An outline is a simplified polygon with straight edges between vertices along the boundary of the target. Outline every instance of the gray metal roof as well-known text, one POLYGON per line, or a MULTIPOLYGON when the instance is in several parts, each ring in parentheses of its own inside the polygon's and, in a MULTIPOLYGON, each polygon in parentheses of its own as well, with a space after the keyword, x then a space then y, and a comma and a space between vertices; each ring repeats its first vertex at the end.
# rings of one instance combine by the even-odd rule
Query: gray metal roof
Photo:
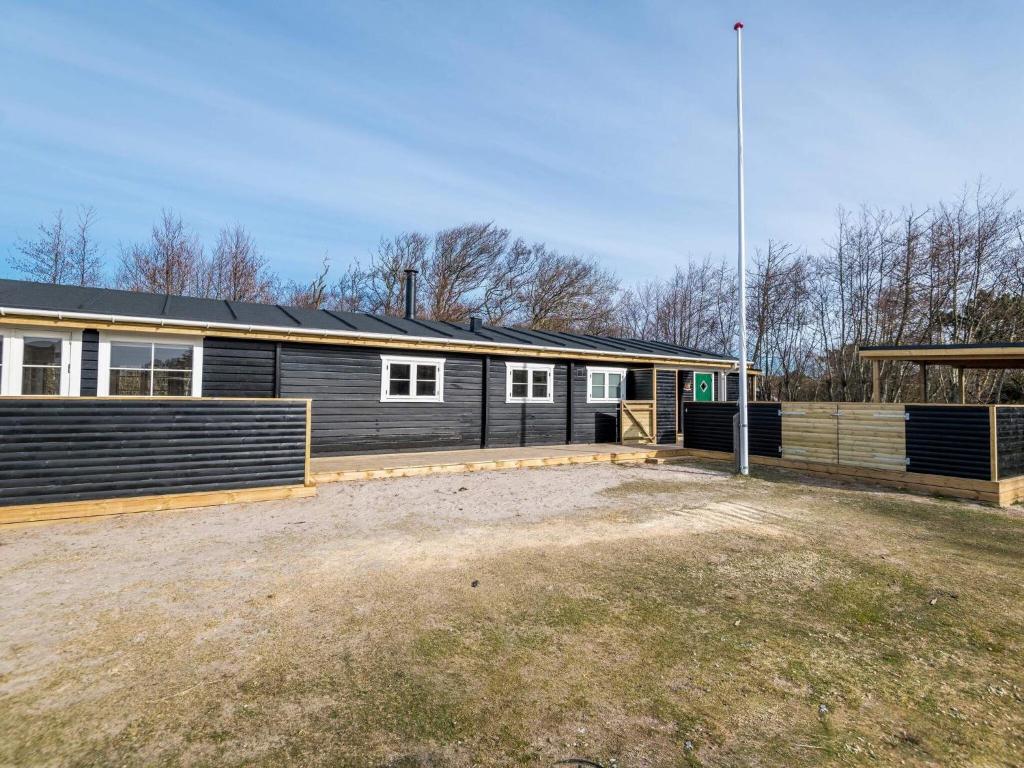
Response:
POLYGON ((360 313, 307 309, 274 305, 133 292, 102 288, 87 288, 0 279, 0 308, 84 313, 149 319, 153 321, 181 321, 267 327, 290 331, 315 333, 321 331, 384 334, 396 338, 435 338, 439 340, 505 344, 523 348, 542 347, 636 355, 735 361, 731 358, 701 350, 659 342, 503 327, 484 324, 478 331, 470 331, 468 324, 423 320, 412 320, 360 313))

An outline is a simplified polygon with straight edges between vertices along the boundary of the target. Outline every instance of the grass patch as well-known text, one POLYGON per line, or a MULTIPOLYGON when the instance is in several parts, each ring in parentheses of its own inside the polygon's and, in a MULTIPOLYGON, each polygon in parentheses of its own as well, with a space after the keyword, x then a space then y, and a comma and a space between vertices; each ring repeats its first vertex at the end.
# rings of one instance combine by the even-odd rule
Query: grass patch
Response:
MULTIPOLYGON (((233 618, 261 629, 242 644, 228 639, 197 642, 193 629, 156 615, 144 619, 163 626, 153 642, 130 643, 144 617, 131 611, 108 615, 74 653, 91 663, 8 697, 0 708, 0 763, 33 764, 403 766, 536 765, 579 756, 607 765, 738 765, 1019 764, 1024 761, 1024 575, 1021 520, 952 503, 786 488, 774 496, 775 483, 754 478, 732 486, 733 497, 748 504, 786 503, 786 515, 773 519, 774 535, 725 530, 689 535, 659 533, 620 540, 526 548, 469 563, 387 572, 353 582, 317 572, 315 589, 285 584, 276 592, 285 608, 245 608, 233 618), (466 586, 482 573, 478 589, 466 586)), ((614 489, 613 495, 675 493, 676 481, 651 480, 614 489)))

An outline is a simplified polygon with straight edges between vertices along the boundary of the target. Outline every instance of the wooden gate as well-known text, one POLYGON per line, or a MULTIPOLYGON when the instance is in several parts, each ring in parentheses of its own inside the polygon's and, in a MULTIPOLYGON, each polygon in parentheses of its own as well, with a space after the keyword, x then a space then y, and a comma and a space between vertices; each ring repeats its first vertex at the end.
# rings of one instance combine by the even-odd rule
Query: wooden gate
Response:
POLYGON ((838 464, 899 471, 906 471, 905 407, 901 404, 851 403, 839 403, 838 408, 838 464))
POLYGON ((620 404, 621 443, 633 442, 650 443, 655 442, 655 401, 629 401, 623 400, 620 404))
POLYGON ((782 420, 782 457, 821 462, 838 463, 837 416, 836 403, 795 402, 781 404, 782 420))

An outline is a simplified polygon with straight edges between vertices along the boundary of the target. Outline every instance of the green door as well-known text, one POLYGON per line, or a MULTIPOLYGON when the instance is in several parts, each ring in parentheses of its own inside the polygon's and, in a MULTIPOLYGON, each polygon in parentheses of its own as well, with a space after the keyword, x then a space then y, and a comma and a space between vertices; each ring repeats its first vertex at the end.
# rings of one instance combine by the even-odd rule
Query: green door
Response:
POLYGON ((694 400, 698 402, 708 402, 714 400, 714 374, 710 373, 695 373, 693 377, 694 381, 694 400))

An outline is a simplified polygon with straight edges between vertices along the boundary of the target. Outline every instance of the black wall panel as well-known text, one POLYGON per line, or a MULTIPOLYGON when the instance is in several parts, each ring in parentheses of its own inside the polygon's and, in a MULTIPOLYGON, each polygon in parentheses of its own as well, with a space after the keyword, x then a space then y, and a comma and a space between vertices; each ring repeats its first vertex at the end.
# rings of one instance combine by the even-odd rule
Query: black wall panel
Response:
POLYGON ((738 412, 736 403, 718 402, 686 402, 684 406, 684 447, 697 449, 729 452, 733 451, 733 416, 738 412))
POLYGON ((748 448, 750 455, 767 456, 777 457, 781 456, 782 434, 781 403, 764 402, 762 403, 748 403, 748 448))
POLYGON ((572 413, 573 443, 596 443, 619 442, 619 405, 612 403, 587 403, 587 365, 583 360, 572 363, 572 375, 570 383, 572 391, 572 413))
POLYGON ((999 479, 1009 478, 1024 475, 1024 407, 1014 407, 1002 406, 997 408, 997 438, 998 442, 997 451, 999 479))
POLYGON ((631 400, 654 400, 653 368, 630 368, 627 375, 626 399, 631 400))
POLYGON ((82 347, 80 393, 83 396, 96 396, 97 392, 98 358, 99 334, 97 330, 87 329, 82 331, 82 347))
POLYGON ((912 472, 990 480, 989 412, 987 407, 927 405, 906 405, 906 412, 909 416, 906 426, 906 451, 908 460, 907 471, 912 472))
MULTIPOLYGON (((483 358, 479 356, 426 353, 417 356, 445 358, 443 403, 381 402, 382 354, 402 356, 399 350, 286 343, 281 348, 281 397, 312 398, 312 451, 314 455, 336 455, 480 447, 481 442, 483 358)), ((508 415, 501 412, 494 400, 495 390, 489 403, 488 420, 492 430, 508 430, 508 415)), ((500 398, 504 406, 504 364, 491 360, 492 387, 497 387, 496 377, 500 376, 500 398)), ((559 440, 564 442, 566 419, 564 404, 565 378, 563 365, 562 398, 559 440)))
POLYGON ((206 337, 203 346, 203 395, 211 397, 275 397, 275 343, 224 338, 206 337))
POLYGON ((678 405, 676 380, 679 373, 674 369, 657 369, 656 377, 656 442, 660 444, 676 443, 677 437, 677 409, 678 405))
MULTIPOLYGON (((684 433, 684 446, 689 448, 733 452, 733 418, 739 409, 735 402, 689 402, 684 405, 686 429, 684 433)), ((781 424, 780 405, 776 403, 750 403, 748 407, 748 448, 751 455, 780 457, 781 435, 781 424)))
POLYGON ((730 401, 738 401, 739 397, 739 373, 726 373, 726 399, 730 401))
MULTIPOLYGON (((491 357, 488 387, 488 427, 487 446, 492 447, 562 444, 567 443, 567 406, 568 364, 564 362, 554 362, 553 403, 506 403, 506 362, 523 362, 546 363, 535 359, 522 359, 498 357, 491 357)), ((584 393, 581 405, 586 406, 584 393)))
POLYGON ((306 416, 304 403, 280 401, 250 402, 203 400, 105 399, 92 400, 10 399, 0 402, 0 506, 303 484, 304 480, 306 416))

